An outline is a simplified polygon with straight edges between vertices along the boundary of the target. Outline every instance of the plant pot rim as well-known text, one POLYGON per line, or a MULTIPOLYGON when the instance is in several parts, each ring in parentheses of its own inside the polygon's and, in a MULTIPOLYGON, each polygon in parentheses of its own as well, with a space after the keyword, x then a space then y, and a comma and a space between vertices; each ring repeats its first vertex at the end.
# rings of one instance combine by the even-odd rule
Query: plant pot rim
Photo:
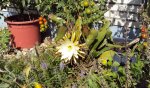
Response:
POLYGON ((11 24, 28 24, 40 21, 37 19, 36 20, 26 21, 19 22, 11 21, 6 21, 6 23, 11 24))
MULTIPOLYGON (((12 15, 14 16, 10 16, 6 18, 5 22, 8 24, 17 24, 15 25, 24 24, 28 24, 35 23, 39 21, 38 18, 36 18, 32 20, 19 21, 10 20, 10 18, 12 18, 16 16, 19 16, 17 15, 12 15)), ((28 14, 23 14, 26 15, 28 14)), ((37 16, 36 14, 35 16, 37 16)), ((33 14, 32 13, 32 15, 33 15, 33 14)))

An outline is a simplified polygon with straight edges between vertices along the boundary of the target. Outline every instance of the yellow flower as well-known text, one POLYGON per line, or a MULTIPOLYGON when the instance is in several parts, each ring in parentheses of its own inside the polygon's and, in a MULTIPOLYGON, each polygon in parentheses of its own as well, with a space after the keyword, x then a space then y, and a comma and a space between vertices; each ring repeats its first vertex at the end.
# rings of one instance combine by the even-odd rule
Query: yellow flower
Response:
POLYGON ((42 88, 42 85, 36 82, 34 84, 34 88, 42 88))
POLYGON ((143 42, 143 45, 146 49, 148 47, 148 43, 147 42, 143 42))
POLYGON ((102 65, 107 65, 107 60, 106 59, 102 59, 101 61, 102 65))

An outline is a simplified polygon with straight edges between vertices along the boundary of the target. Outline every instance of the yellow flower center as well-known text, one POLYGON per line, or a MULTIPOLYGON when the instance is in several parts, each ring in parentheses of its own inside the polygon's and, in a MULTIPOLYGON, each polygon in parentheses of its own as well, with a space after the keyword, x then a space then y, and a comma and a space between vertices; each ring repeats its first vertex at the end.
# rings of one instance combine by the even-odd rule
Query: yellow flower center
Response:
POLYGON ((68 51, 71 51, 72 50, 72 46, 70 44, 68 47, 68 51))

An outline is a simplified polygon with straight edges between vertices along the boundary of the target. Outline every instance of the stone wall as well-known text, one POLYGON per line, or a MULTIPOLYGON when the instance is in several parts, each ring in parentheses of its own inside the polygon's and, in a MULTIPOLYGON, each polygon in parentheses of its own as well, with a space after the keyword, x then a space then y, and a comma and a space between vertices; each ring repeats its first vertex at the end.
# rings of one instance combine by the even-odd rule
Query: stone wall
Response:
POLYGON ((128 27, 128 29, 130 29, 128 37, 129 39, 133 39, 139 36, 140 30, 139 30, 141 22, 141 20, 139 14, 138 14, 141 8, 142 2, 143 4, 142 0, 109 0, 105 1, 107 2, 107 7, 108 11, 106 12, 104 16, 106 17, 104 18, 106 18, 112 22, 112 26, 110 28, 113 33, 113 37, 116 38, 124 38, 124 34, 125 30, 124 27, 128 27))

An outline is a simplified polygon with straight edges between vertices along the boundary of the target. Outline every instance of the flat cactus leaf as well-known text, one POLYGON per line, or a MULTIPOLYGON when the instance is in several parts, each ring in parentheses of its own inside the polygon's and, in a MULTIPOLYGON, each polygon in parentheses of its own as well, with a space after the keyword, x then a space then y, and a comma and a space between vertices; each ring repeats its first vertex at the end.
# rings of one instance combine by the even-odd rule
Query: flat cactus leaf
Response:
POLYGON ((80 17, 78 17, 77 22, 76 20, 75 26, 74 26, 72 31, 75 33, 75 41, 78 41, 80 38, 82 34, 82 30, 81 32, 82 26, 82 18, 80 17))
POLYGON ((117 53, 116 52, 112 50, 107 50, 109 51, 106 51, 100 55, 99 59, 105 59, 111 61, 113 60, 113 56, 117 53))
POLYGON ((96 39, 97 39, 97 41, 92 48, 91 52, 89 53, 91 53, 95 50, 96 50, 99 45, 102 45, 100 43, 103 41, 107 33, 107 31, 110 25, 110 22, 109 21, 104 19, 103 21, 103 25, 104 24, 102 28, 100 28, 96 39))
POLYGON ((98 32, 98 34, 96 38, 97 41, 92 48, 91 53, 95 50, 96 50, 96 49, 100 44, 101 42, 105 37, 107 30, 108 29, 102 29, 102 30, 98 32))
POLYGON ((48 15, 49 19, 50 19, 55 22, 61 25, 62 27, 62 23, 63 24, 67 22, 65 20, 61 18, 56 16, 57 15, 51 14, 48 15))
POLYGON ((97 48, 100 49, 105 46, 108 42, 107 43, 107 39, 104 39, 103 43, 97 48))
POLYGON ((92 53, 93 58, 94 57, 97 57, 103 53, 104 52, 113 48, 114 47, 106 47, 104 48, 99 51, 94 50, 92 53))
POLYGON ((62 39, 65 34, 67 30, 68 29, 64 26, 60 26, 60 27, 57 31, 57 36, 55 37, 55 41, 59 41, 57 40, 62 39))
POLYGON ((90 32, 90 33, 87 38, 86 41, 87 46, 89 46, 93 43, 97 36, 98 32, 97 30, 92 29, 90 32))

